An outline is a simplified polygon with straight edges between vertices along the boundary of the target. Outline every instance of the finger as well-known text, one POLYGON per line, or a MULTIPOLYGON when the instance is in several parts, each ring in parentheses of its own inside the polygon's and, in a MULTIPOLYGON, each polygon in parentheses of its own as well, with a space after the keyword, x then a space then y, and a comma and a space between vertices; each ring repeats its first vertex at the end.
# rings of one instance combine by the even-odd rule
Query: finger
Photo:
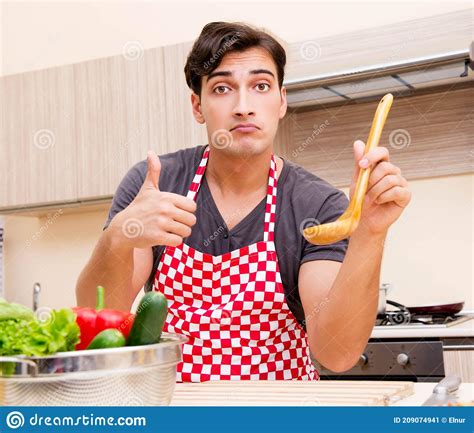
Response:
POLYGON ((389 152, 386 147, 378 146, 367 153, 359 162, 359 166, 362 168, 367 168, 376 164, 381 161, 389 161, 389 152))
POLYGON ((186 237, 190 236, 192 231, 190 227, 177 221, 171 220, 162 228, 167 232, 178 236, 182 238, 186 238, 186 237))
POLYGON ((178 194, 172 193, 170 193, 169 196, 170 199, 175 206, 185 211, 194 213, 195 212, 197 207, 195 201, 187 197, 178 194))
POLYGON ((387 161, 382 161, 375 166, 370 175, 368 186, 368 191, 379 182, 384 176, 393 174, 397 175, 401 175, 401 171, 400 168, 391 163, 387 161))
POLYGON ((172 215, 171 215, 174 220, 186 225, 190 227, 194 226, 196 223, 196 217, 194 213, 190 212, 177 208, 175 208, 175 210, 172 215))
POLYGON ((383 177, 378 183, 368 190, 366 195, 368 196, 369 200, 376 202, 377 198, 386 191, 394 187, 398 186, 402 186, 401 177, 395 174, 391 174, 383 177))
POLYGON ((162 241, 160 241, 164 243, 164 245, 175 246, 181 245, 183 242, 183 241, 182 237, 172 233, 166 233, 162 241))
POLYGON ((386 203, 393 202, 397 205, 403 208, 407 206, 411 199, 411 193, 408 189, 401 186, 396 186, 386 191, 377 197, 375 203, 380 205, 386 203))
POLYGON ((148 151, 147 156, 147 173, 146 177, 144 181, 143 187, 148 188, 155 189, 159 191, 159 181, 161 169, 161 165, 160 160, 156 153, 152 151, 148 151))

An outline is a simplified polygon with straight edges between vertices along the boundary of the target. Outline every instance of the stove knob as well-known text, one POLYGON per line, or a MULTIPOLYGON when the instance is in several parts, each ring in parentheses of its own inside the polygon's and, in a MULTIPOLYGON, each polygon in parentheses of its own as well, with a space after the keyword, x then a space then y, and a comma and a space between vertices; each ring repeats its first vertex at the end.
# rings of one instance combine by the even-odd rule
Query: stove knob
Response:
POLYGON ((399 354, 398 354, 396 359, 398 364, 404 366, 408 364, 409 362, 409 356, 405 353, 401 353, 399 354))
POLYGON ((357 364, 360 366, 366 365, 368 362, 368 357, 364 352, 360 357, 357 364))

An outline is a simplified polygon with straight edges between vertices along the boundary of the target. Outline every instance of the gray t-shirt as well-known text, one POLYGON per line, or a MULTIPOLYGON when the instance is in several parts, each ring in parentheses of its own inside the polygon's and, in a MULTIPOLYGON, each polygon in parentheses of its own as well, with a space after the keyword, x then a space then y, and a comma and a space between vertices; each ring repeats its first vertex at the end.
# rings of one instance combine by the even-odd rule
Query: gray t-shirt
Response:
MULTIPOLYGON (((348 246, 348 239, 326 246, 317 246, 307 242, 300 232, 301 225, 308 221, 310 225, 335 221, 348 206, 348 200, 344 193, 300 166, 285 159, 284 164, 278 179, 275 233, 275 242, 280 271, 288 305, 300 323, 305 319, 298 290, 298 273, 300 265, 305 262, 315 260, 329 260, 342 262, 348 246)), ((263 240, 264 219, 266 198, 264 198, 248 215, 229 231, 213 199, 204 174, 196 200, 196 222, 189 237, 184 242, 196 250, 213 255, 220 255, 263 240)), ((206 146, 201 145, 158 156, 162 167, 158 186, 161 190, 186 196, 206 146)), ((143 160, 134 165, 125 176, 117 188, 104 229, 108 226, 113 217, 128 206, 136 196, 144 181, 147 170, 147 161, 143 160)), ((154 264, 153 269, 145 286, 146 291, 151 290, 159 261, 163 251, 164 246, 154 246, 153 250, 154 264)))

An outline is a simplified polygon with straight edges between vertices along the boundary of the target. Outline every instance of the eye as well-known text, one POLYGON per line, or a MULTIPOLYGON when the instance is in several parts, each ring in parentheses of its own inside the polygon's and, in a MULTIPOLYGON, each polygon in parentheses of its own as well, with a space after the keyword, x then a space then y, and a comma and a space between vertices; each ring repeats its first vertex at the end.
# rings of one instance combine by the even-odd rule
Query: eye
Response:
POLYGON ((219 94, 224 94, 228 92, 224 91, 226 89, 230 90, 229 87, 222 85, 215 87, 213 91, 213 92, 219 94))
POLYGON ((256 85, 257 89, 263 92, 265 92, 269 90, 270 89, 270 85, 267 83, 260 83, 256 85), (262 86, 266 86, 268 87, 263 87, 262 89, 262 86))

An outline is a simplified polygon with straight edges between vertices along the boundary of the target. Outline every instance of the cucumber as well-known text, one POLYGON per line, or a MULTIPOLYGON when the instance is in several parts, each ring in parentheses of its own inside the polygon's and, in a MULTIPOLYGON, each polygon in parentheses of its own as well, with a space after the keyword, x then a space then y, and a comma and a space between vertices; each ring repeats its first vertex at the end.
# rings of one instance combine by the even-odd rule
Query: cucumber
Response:
POLYGON ((117 329, 111 328, 104 330, 97 334, 87 347, 87 350, 94 349, 110 348, 119 347, 125 346, 126 340, 123 334, 117 329))
POLYGON ((161 292, 153 291, 145 294, 139 304, 132 328, 128 337, 127 342, 127 346, 134 346, 152 344, 159 342, 162 331, 166 318, 168 310, 168 305, 166 297, 161 292))

